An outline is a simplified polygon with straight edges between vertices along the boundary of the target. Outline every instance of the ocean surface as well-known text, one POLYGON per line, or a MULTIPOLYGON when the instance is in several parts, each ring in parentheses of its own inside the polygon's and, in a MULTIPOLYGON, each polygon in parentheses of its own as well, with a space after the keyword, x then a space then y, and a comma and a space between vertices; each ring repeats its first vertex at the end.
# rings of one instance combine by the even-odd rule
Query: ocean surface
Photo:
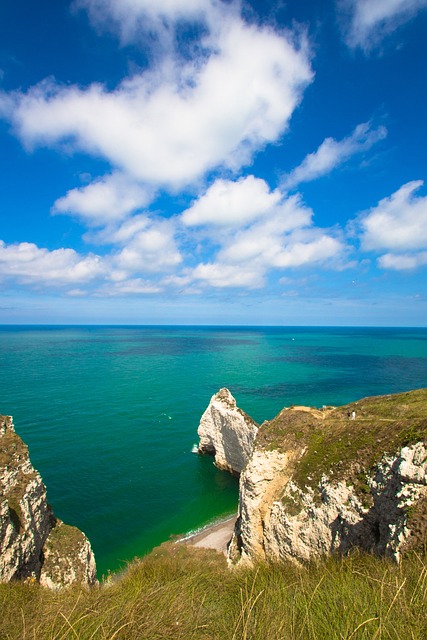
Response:
POLYGON ((238 481, 213 466, 212 459, 190 452, 197 441, 198 422, 212 395, 222 387, 229 387, 239 406, 259 422, 272 418, 284 407, 292 404, 339 405, 369 395, 393 393, 427 386, 427 329, 361 328, 116 327, 0 326, 0 413, 13 415, 17 431, 29 446, 31 458, 47 485, 49 500, 59 518, 82 529, 92 541, 100 576, 119 569, 128 561, 147 552, 172 535, 180 535, 237 509, 238 481))

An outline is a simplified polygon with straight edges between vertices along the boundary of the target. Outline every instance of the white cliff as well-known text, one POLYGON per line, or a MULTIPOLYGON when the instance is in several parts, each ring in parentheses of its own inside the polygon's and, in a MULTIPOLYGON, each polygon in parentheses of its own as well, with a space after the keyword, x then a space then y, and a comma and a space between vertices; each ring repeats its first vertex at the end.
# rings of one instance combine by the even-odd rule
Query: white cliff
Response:
POLYGON ((229 562, 251 562, 255 560, 292 560, 300 562, 332 552, 344 553, 355 547, 399 560, 403 551, 424 547, 427 542, 427 389, 397 395, 365 399, 346 407, 320 410, 298 407, 283 410, 276 419, 261 426, 250 458, 240 477, 239 513, 229 551, 229 562), (356 414, 354 421, 349 418, 354 410, 356 414))
POLYGON ((236 405, 236 401, 228 389, 223 388, 211 398, 209 405, 201 418, 198 433, 200 440, 198 448, 198 452, 214 455, 216 466, 237 475, 241 473, 248 461, 253 449, 253 445, 258 429, 257 423, 240 409, 236 405))
POLYGON ((332 552, 345 552, 355 547, 380 555, 387 555, 399 560, 402 551, 412 546, 413 531, 411 516, 414 507, 423 505, 427 499, 427 449, 422 442, 401 449, 393 456, 385 455, 365 479, 370 489, 368 501, 364 495, 360 495, 357 487, 345 481, 335 481, 324 474, 315 490, 310 487, 301 488, 291 480, 293 465, 288 455, 272 451, 256 451, 241 477, 240 483, 240 508, 238 521, 230 550, 230 558, 251 561, 257 559, 281 560, 292 559, 300 562, 332 552))
POLYGON ((65 525, 55 517, 47 501, 46 488, 39 474, 31 464, 27 447, 15 432, 11 416, 0 416, 0 582, 7 582, 13 579, 33 579, 53 588, 57 588, 77 582, 88 585, 97 583, 94 556, 89 542, 84 534, 76 528, 65 525))

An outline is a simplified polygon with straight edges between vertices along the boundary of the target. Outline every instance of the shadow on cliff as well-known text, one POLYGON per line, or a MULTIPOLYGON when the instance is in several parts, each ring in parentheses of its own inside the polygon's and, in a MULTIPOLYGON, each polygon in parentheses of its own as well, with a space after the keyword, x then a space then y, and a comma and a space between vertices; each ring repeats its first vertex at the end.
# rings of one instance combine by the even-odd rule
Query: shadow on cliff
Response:
POLYGON ((369 498, 374 501, 371 507, 363 513, 362 519, 355 523, 351 523, 340 514, 336 518, 331 524, 332 539, 330 552, 346 553, 356 547, 379 556, 393 556, 398 546, 399 540, 399 535, 405 527, 407 516, 407 511, 401 504, 400 492, 404 485, 400 477, 399 468, 401 461, 400 457, 394 461, 387 477, 383 476, 381 470, 377 471, 372 481, 372 486, 378 488, 375 492, 372 488, 369 498))

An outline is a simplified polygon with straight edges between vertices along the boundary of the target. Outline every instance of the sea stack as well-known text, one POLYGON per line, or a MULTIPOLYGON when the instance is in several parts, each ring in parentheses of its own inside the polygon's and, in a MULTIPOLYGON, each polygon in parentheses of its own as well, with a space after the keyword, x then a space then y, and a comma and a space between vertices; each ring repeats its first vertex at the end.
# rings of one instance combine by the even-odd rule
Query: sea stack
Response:
POLYGON ((79 529, 65 524, 55 517, 47 501, 46 488, 39 473, 35 470, 30 460, 27 447, 15 431, 11 416, 0 416, 0 582, 7 582, 13 580, 34 580, 45 586, 56 589, 75 583, 93 585, 97 583, 95 561, 89 540, 79 529))
POLYGON ((252 453, 254 441, 257 434, 259 425, 249 416, 236 406, 236 401, 228 389, 223 388, 212 397, 209 404, 200 421, 198 432, 200 440, 198 449, 200 453, 213 455, 217 467, 228 471, 234 475, 239 475, 245 467, 252 453))

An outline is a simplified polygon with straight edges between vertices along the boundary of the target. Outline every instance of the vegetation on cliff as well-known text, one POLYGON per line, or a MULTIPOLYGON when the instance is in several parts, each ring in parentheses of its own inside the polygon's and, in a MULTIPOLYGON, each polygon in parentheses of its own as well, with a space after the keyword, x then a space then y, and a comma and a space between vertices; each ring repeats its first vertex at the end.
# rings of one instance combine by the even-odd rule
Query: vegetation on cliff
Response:
POLYGON ((402 447, 419 442, 427 443, 427 388, 399 394, 370 397, 339 407, 326 407, 320 410, 306 407, 292 407, 281 411, 278 416, 271 421, 263 423, 257 435, 257 446, 270 450, 288 451, 300 449, 303 453, 296 463, 292 478, 294 482, 300 486, 316 487, 323 474, 330 475, 336 480, 345 479, 350 472, 352 479, 358 480, 357 476, 363 471, 367 472, 387 453, 394 454, 402 447))
POLYGON ((95 562, 89 541, 83 533, 74 527, 67 526, 56 518, 47 500, 46 488, 41 477, 31 464, 27 446, 15 432, 11 416, 0 416, 0 582, 27 578, 37 580, 44 585, 56 589, 74 582, 93 584, 97 583, 95 562))
POLYGON ((292 564, 262 564, 230 571, 223 556, 213 551, 190 548, 182 545, 167 543, 142 560, 135 561, 120 577, 91 589, 72 587, 56 593, 34 584, 0 584, 0 638, 11 640, 60 640, 72 639, 89 640, 161 640, 343 640, 407 640, 424 640, 427 635, 427 561, 426 555, 408 554, 399 566, 391 561, 357 553, 343 558, 331 557, 299 567, 292 564))

